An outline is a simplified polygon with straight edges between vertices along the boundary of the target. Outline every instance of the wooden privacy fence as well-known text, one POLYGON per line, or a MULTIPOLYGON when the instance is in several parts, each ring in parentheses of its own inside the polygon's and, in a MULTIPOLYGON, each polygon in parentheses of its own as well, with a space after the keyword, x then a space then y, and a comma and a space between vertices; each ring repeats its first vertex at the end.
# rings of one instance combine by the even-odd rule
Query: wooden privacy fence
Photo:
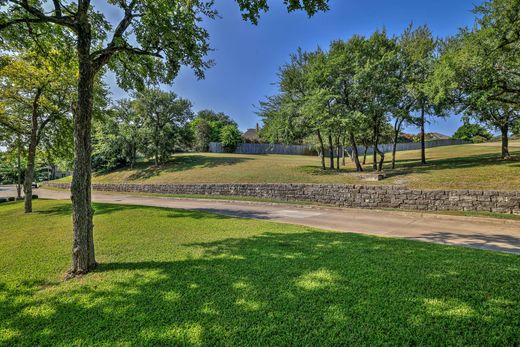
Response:
MULTIPOLYGON (((433 140, 425 142, 425 148, 431 148, 445 146, 467 144, 472 143, 469 141, 454 139, 442 139, 440 140, 433 140)), ((421 148, 421 142, 413 142, 411 143, 398 143, 396 147, 396 151, 417 150, 421 148)), ((378 146, 379 150, 385 153, 392 152, 393 148, 393 144, 382 144, 378 146)), ((358 154, 364 154, 365 146, 358 146, 358 154)), ((367 147, 367 154, 373 154, 373 147, 367 147)), ((351 152, 351 148, 349 147, 345 149, 351 152)))
MULTIPOLYGON (((260 144, 246 143, 242 143, 237 146, 235 153, 242 154, 275 154, 298 155, 315 155, 318 153, 309 145, 294 145, 272 144, 260 144)), ((215 153, 223 153, 225 152, 222 145, 217 142, 211 142, 209 146, 209 151, 215 153)))
MULTIPOLYGON (((234 153, 243 154, 275 154, 298 155, 316 155, 318 154, 317 150, 310 145, 293 145, 271 144, 240 143, 234 153)), ((467 144, 472 142, 454 139, 443 139, 441 140, 437 140, 427 141, 425 144, 426 148, 430 148, 443 146, 467 144)), ((397 151, 416 150, 421 148, 421 143, 412 142, 414 143, 397 143, 397 151)), ((222 145, 217 142, 211 142, 209 146, 209 151, 215 153, 223 153, 225 152, 222 145)), ((393 144, 380 144, 379 149, 383 152, 391 152, 393 148, 393 144)), ((366 147, 362 146, 358 146, 358 152, 362 155, 366 147)), ((367 147, 367 154, 373 154, 373 147, 367 147)), ((351 153, 351 148, 346 146, 345 150, 351 153)), ((328 156, 328 148, 326 148, 325 156, 328 156)))

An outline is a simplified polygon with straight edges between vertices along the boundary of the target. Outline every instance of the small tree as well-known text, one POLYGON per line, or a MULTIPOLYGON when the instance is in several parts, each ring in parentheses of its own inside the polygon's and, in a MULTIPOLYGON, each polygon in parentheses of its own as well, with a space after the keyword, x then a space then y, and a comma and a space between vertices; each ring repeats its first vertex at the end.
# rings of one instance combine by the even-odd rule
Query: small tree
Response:
POLYGON ((220 139, 225 151, 230 153, 235 151, 238 145, 241 141, 241 134, 239 130, 236 126, 232 125, 226 125, 221 132, 221 139, 220 139))

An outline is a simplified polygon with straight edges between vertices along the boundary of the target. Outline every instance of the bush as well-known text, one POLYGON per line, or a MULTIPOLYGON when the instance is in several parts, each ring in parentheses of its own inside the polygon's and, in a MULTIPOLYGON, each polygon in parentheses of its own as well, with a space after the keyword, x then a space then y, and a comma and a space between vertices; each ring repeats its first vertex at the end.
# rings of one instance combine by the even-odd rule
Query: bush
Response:
POLYGON ((238 145, 241 141, 241 134, 239 130, 236 125, 227 125, 222 128, 221 135, 221 142, 223 147, 226 152, 230 153, 235 151, 238 145))
POLYGON ((8 198, 0 197, 0 203, 8 202, 8 198))
POLYGON ((34 200, 39 198, 38 195, 32 195, 32 199, 34 200))
POLYGON ((8 201, 15 201, 16 200, 15 197, 8 197, 8 199, 7 197, 8 201))

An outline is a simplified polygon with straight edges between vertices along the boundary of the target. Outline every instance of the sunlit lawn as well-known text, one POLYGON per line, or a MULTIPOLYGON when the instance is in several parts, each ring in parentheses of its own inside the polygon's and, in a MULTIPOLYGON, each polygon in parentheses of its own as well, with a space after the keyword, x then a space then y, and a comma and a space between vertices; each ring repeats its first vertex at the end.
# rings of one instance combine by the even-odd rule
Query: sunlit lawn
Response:
MULTIPOLYGON (((391 155, 387 153, 385 169, 388 178, 377 183, 363 181, 354 174, 354 166, 350 163, 340 171, 321 171, 319 157, 305 156, 274 155, 204 154, 176 154, 168 164, 157 167, 150 163, 141 163, 133 170, 126 168, 107 173, 97 173, 93 179, 94 183, 119 183, 123 182, 136 183, 328 183, 361 184, 396 184, 419 189, 480 189, 513 190, 520 189, 520 142, 514 140, 509 148, 516 160, 504 161, 500 159, 500 143, 449 146, 427 149, 428 164, 424 166, 420 164, 420 154, 419 150, 398 152, 396 170, 390 170, 391 155)), ((365 169, 371 171, 370 156, 365 169)))
POLYGON ((370 237, 346 233, 325 232, 309 228, 225 217, 204 213, 132 206, 96 205, 95 234, 99 269, 83 278, 64 282, 62 278, 70 262, 71 222, 69 203, 56 201, 36 201, 34 214, 24 216, 21 203, 0 204, 0 345, 80 345, 87 344, 122 345, 385 345, 519 345, 520 338, 520 256, 387 238, 370 237))

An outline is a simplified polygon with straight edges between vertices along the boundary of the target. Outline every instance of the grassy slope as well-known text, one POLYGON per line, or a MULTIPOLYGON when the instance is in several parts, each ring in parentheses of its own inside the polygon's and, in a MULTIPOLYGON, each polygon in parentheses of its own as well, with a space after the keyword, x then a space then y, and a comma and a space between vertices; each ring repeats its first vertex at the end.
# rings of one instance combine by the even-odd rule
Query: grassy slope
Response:
MULTIPOLYGON (((367 183, 347 172, 353 172, 352 163, 339 173, 335 172, 322 172, 319 168, 319 161, 317 157, 273 155, 198 154, 176 155, 169 164, 159 167, 141 164, 134 170, 124 169, 105 174, 96 175, 93 180, 98 183, 109 182, 154 183, 254 183, 258 182, 281 183, 367 183)), ((390 177, 380 182, 367 184, 401 184, 412 188, 433 189, 492 189, 505 190, 520 189, 520 161, 500 161, 499 156, 499 143, 440 147, 427 150, 429 165, 421 166, 419 161, 420 151, 410 151, 398 152, 397 170, 390 170, 388 164, 385 170, 390 177)), ((520 142, 512 142, 511 149, 513 155, 520 156, 520 142)))
POLYGON ((284 345, 288 344, 329 345, 335 344, 368 345, 451 345, 455 344, 510 345, 520 342, 520 256, 386 238, 378 238, 345 233, 323 232, 308 228, 224 217, 204 213, 118 205, 96 205, 95 232, 98 260, 101 264, 96 272, 77 280, 62 282, 61 278, 69 263, 71 232, 70 207, 66 202, 35 201, 35 214, 24 215, 21 203, 0 204, 0 344, 46 345, 117 344, 152 345, 167 344, 284 345))

